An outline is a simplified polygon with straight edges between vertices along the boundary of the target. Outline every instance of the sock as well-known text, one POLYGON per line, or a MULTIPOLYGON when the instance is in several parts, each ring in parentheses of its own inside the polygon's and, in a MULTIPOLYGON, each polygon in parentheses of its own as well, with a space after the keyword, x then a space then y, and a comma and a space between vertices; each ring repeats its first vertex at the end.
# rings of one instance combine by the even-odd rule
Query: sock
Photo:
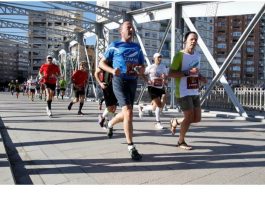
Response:
POLYGON ((102 117, 105 118, 108 114, 109 113, 107 108, 105 108, 104 113, 103 111, 102 117))
POLYGON ((133 150, 131 149, 135 148, 134 144, 133 143, 129 143, 128 146, 128 151, 133 150))
POLYGON ((160 122, 160 112, 162 110, 158 107, 156 107, 155 111, 156 121, 159 122, 160 122))
POLYGON ((47 103, 48 109, 51 110, 51 105, 52 101, 50 100, 48 100, 47 103))
POLYGON ((84 103, 80 102, 79 108, 79 112, 81 112, 82 108, 84 103))
POLYGON ((113 128, 113 124, 112 126, 111 121, 109 121, 108 124, 108 128, 113 128))
POLYGON ((151 105, 147 105, 145 106, 144 106, 142 110, 143 112, 148 111, 152 111, 153 110, 153 106, 151 105))

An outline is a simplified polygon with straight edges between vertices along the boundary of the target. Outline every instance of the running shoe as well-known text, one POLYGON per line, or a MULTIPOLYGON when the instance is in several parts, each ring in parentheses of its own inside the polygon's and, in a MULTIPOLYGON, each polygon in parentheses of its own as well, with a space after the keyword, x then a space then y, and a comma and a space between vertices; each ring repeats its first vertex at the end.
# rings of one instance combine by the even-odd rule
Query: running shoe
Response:
POLYGON ((71 102, 68 106, 68 110, 70 111, 72 107, 72 103, 71 102))
POLYGON ((142 112, 143 108, 143 107, 139 105, 138 108, 139 114, 139 118, 142 118, 143 116, 143 110, 142 112))
POLYGON ((83 115, 85 114, 80 111, 78 111, 78 115, 83 115))
POLYGON ((51 117, 52 115, 52 114, 51 110, 47 107, 46 106, 46 111, 48 116, 51 117))
POLYGON ((112 138, 113 134, 113 127, 108 127, 108 131, 107 136, 110 138, 112 138))
POLYGON ((165 128, 160 124, 162 123, 158 122, 155 124, 155 128, 160 130, 165 128))
POLYGON ((142 159, 142 155, 138 153, 138 152, 134 146, 129 152, 131 156, 132 160, 138 161, 142 159))
POLYGON ((105 118, 100 115, 99 115, 98 120, 98 124, 101 126, 99 127, 104 127, 105 118))

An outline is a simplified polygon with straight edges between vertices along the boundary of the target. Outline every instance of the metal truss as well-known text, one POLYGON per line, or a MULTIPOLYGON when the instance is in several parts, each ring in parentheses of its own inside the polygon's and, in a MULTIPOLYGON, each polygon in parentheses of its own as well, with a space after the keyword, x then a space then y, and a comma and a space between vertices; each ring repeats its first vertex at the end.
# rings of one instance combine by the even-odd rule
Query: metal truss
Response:
MULTIPOLYGON (((28 31, 30 30, 30 26, 27 24, 16 22, 11 21, 3 20, 0 19, 0 28, 16 28, 28 31)), ((66 37, 75 38, 76 34, 75 32, 67 31, 68 30, 63 30, 52 28, 48 28, 44 27, 46 28, 39 28, 39 30, 44 30, 51 34, 55 34, 64 36, 66 37)))
POLYGON ((9 34, 0 33, 0 39, 10 40, 21 41, 21 40, 24 41, 28 41, 29 39, 29 37, 15 35, 9 34))
POLYGON ((76 26, 81 27, 83 30, 88 31, 94 32, 96 23, 92 23, 91 21, 87 22, 87 21, 77 19, 65 16, 56 15, 41 11, 37 11, 9 5, 1 3, 0 4, 0 14, 9 15, 24 15, 28 16, 31 14, 29 13, 34 13, 44 17, 51 20, 64 22, 67 23, 72 24, 76 26))
POLYGON ((120 24, 119 20, 123 19, 123 13, 118 11, 103 7, 92 4, 86 2, 74 1, 58 1, 54 2, 50 1, 50 3, 62 4, 67 6, 72 7, 89 12, 96 14, 104 18, 109 19, 107 22, 105 19, 104 23, 111 21, 111 22, 115 22, 120 24))

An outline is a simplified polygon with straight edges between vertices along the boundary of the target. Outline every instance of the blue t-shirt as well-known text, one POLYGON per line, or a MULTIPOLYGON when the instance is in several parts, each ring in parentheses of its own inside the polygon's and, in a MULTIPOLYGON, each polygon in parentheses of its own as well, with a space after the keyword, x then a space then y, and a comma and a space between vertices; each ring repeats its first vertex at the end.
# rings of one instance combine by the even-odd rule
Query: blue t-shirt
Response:
POLYGON ((143 65, 144 63, 144 57, 141 49, 139 45, 136 43, 131 42, 115 41, 110 44, 107 50, 104 54, 105 59, 109 62, 113 62, 113 67, 114 69, 119 68, 121 72, 121 77, 129 79, 136 79, 137 77, 136 73, 134 69, 135 66, 143 65))

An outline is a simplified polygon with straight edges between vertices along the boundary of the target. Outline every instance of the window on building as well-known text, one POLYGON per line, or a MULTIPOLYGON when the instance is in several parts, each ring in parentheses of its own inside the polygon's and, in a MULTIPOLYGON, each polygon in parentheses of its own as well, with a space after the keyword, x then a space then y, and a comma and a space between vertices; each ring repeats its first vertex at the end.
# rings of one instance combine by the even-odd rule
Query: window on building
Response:
POLYGON ((253 73, 254 71, 254 67, 246 67, 246 72, 253 73))
POLYGON ((247 48, 247 52, 254 53, 254 48, 247 48))
POLYGON ((234 78, 240 78, 240 73, 233 73, 232 76, 234 78))
POLYGON ((149 47, 150 45, 150 40, 146 39, 145 42, 145 46, 149 47))
POLYGON ((239 66, 233 66, 232 69, 234 71, 241 71, 241 67, 239 66))
POLYGON ((234 64, 240 64, 241 62, 241 60, 239 59, 235 59, 231 62, 234 64))
POLYGON ((222 43, 218 43, 220 44, 217 44, 217 48, 221 49, 225 49, 226 48, 226 44, 222 43))
POLYGON ((152 34, 152 38, 158 39, 157 38, 158 34, 153 32, 152 34))
POLYGON ((246 64, 249 65, 253 65, 254 64, 253 60, 247 60, 246 64))
POLYGON ((136 10, 142 8, 142 2, 138 1, 133 1, 132 3, 131 1, 130 9, 132 10, 136 10))
POLYGON ((224 27, 225 26, 225 22, 221 21, 222 22, 218 22, 217 26, 220 27, 224 27))
POLYGON ((242 33, 240 32, 234 32, 233 31, 232 36, 236 37, 240 37, 242 33))
POLYGON ((156 40, 153 40, 152 43, 152 47, 157 47, 157 43, 156 40))
POLYGON ((217 37, 217 41, 225 41, 226 39, 224 38, 226 37, 222 35, 217 37))
POLYGON ((150 32, 145 32, 145 37, 150 37, 150 32))

